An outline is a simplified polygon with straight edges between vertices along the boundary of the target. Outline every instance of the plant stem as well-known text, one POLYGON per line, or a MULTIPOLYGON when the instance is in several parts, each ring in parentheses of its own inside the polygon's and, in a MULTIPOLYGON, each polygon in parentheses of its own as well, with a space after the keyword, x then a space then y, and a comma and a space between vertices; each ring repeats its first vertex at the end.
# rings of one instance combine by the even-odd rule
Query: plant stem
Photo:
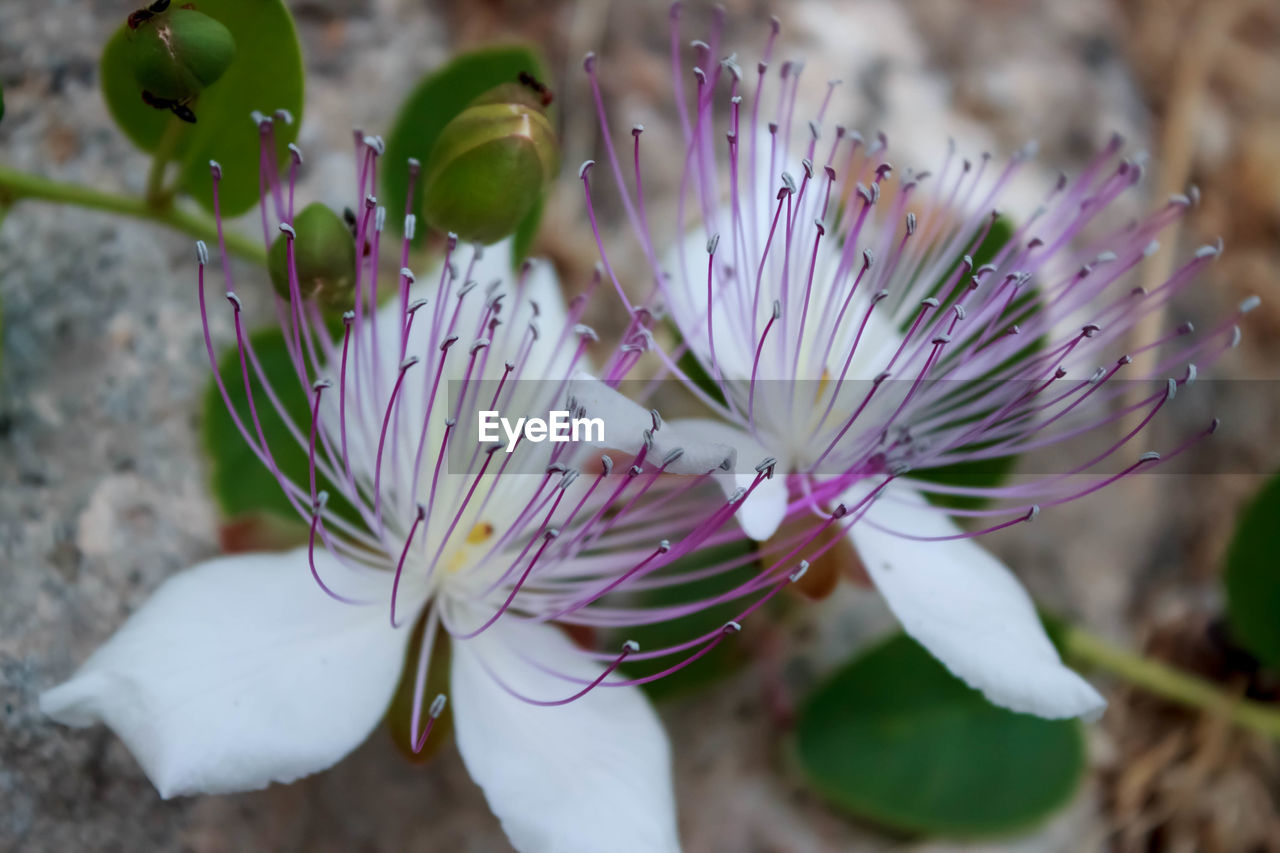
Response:
POLYGON ((171 116, 154 151, 152 161, 148 175, 144 198, 149 206, 156 209, 162 209, 170 206, 173 196, 173 190, 164 186, 166 168, 170 161, 184 130, 184 123, 176 117, 171 116))
POLYGON ((1075 626, 1063 626, 1060 641, 1064 655, 1082 665, 1097 668, 1167 700, 1223 717, 1234 724, 1280 740, 1280 707, 1240 698, 1225 693, 1220 686, 1109 642, 1075 626))
MULTIPOLYGON (((25 199, 35 199, 106 211, 167 225, 206 242, 213 246, 217 245, 217 224, 207 216, 172 206, 161 209, 150 207, 144 199, 103 192, 75 184, 55 181, 39 176, 23 173, 0 166, 0 206, 8 206, 25 199)), ((226 245, 229 253, 265 266, 266 260, 266 249, 254 240, 228 230, 225 235, 226 245)))

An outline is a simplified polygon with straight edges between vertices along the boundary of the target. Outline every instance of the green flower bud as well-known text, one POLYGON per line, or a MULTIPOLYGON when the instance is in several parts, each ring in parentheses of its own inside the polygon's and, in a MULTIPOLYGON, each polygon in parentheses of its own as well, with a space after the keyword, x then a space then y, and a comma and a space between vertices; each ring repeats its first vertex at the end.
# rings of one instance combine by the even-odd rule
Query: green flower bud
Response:
POLYGON ((177 8, 155 13, 143 10, 130 18, 129 43, 129 57, 134 77, 141 88, 155 99, 177 103, 185 102, 219 79, 231 64, 236 52, 234 39, 228 28, 212 17, 191 9, 177 8))
POLYGON ((423 213, 427 221, 438 230, 454 232, 464 240, 491 244, 514 232, 521 220, 529 213, 558 168, 556 135, 544 111, 550 95, 530 78, 529 84, 505 84, 476 100, 444 127, 427 160, 424 181, 423 213))
POLYGON ((288 257, 288 241, 293 240, 294 260, 299 289, 303 298, 314 298, 325 309, 349 308, 355 283, 356 255, 354 237, 345 222, 327 206, 313 202, 294 216, 292 227, 296 236, 280 233, 268 253, 268 270, 277 293, 286 300, 290 298, 290 287, 288 257))

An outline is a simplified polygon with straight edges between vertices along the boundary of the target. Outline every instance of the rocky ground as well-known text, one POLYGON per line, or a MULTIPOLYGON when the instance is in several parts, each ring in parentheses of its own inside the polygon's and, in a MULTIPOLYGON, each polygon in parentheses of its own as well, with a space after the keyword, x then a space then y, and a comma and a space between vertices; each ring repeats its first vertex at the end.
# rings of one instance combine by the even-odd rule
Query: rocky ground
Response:
MULTIPOLYGON (((504 850, 506 841, 451 746, 423 769, 408 766, 381 732, 337 768, 296 785, 237 796, 161 802, 122 745, 105 729, 67 731, 40 717, 35 696, 63 678, 171 573, 218 551, 218 524, 197 446, 197 410, 208 372, 194 299, 190 240, 163 229, 94 213, 30 203, 12 209, 0 230, 0 288, 4 337, 0 393, 0 850, 504 850)), ((1275 381, 1280 329, 1280 110, 1274 85, 1280 18, 1264 4, 1085 0, 1081 2, 814 0, 775 4, 729 1, 730 43, 753 59, 770 10, 783 18, 785 54, 806 59, 809 82, 844 78, 837 106, 849 127, 886 130, 902 158, 922 166, 940 154, 949 134, 966 150, 1010 153, 1030 137, 1040 139, 1043 161, 1070 171, 1114 129, 1156 154, 1156 179, 1198 180, 1207 201, 1184 229, 1182 250, 1222 233, 1229 251, 1193 296, 1174 308, 1178 319, 1222 312, 1251 292, 1265 297, 1221 375, 1275 381), (1235 17, 1211 51, 1202 7, 1235 17), (1188 84, 1178 70, 1203 48, 1213 60, 1188 84), (1160 156, 1171 151, 1183 174, 1161 174, 1160 156), (1191 97, 1194 122, 1179 123, 1191 97)), ((609 101, 619 123, 639 121, 670 140, 663 3, 375 0, 295 3, 310 73, 302 146, 313 156, 303 192, 341 202, 350 126, 385 130, 407 88, 455 47, 502 35, 530 37, 547 46, 559 82, 567 164, 593 154, 598 141, 577 62, 589 48, 605 55, 609 101)), ((1207 457, 1229 475, 1127 483, 991 541, 1044 602, 1109 636, 1212 669, 1208 626, 1221 606, 1215 576, 1234 512, 1280 459, 1275 440, 1280 386, 1257 382, 1249 395, 1224 390, 1214 404, 1227 425, 1207 457)), ((1275 750, 1117 688, 1106 720, 1091 730, 1095 771, 1072 807, 1033 835, 983 850, 1280 849, 1275 750)), ((787 736, 768 709, 763 666, 663 711, 675 746, 682 835, 690 852, 874 850, 904 846, 831 813, 800 787, 787 762, 787 736)), ((8 111, 0 128, 0 163, 109 190, 140 192, 147 163, 113 128, 95 86, 97 51, 131 6, 106 0, 0 4, 0 70, 8 111)), ((874 597, 845 589, 816 608, 776 652, 786 685, 797 691, 889 621, 874 597)), ((567 281, 581 281, 596 257, 572 180, 553 198, 540 247, 560 265, 567 281)), ((616 217, 605 228, 623 266, 629 250, 616 217)), ((675 176, 654 174, 655 195, 675 176)))

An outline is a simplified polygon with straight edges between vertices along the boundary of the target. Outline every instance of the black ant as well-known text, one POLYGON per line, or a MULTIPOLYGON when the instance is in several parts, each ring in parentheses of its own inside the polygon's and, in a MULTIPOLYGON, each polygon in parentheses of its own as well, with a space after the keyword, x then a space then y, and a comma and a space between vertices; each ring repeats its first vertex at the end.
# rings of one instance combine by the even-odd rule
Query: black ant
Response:
MULTIPOLYGON (((351 207, 345 207, 343 211, 343 219, 353 238, 358 236, 358 220, 356 214, 351 207)), ((363 258, 372 255, 372 242, 366 237, 362 253, 363 258)))
MULTIPOLYGON (((187 102, 163 98, 157 96, 144 89, 141 94, 143 102, 155 109, 168 109, 178 118, 185 122, 195 124, 197 119, 187 102)), ((168 0, 159 0, 164 3, 168 0)))
POLYGON ((171 4, 171 0, 157 0, 144 8, 136 11, 130 14, 127 20, 128 27, 135 30, 142 24, 148 21, 167 10, 171 4))
MULTIPOLYGON (((539 96, 540 102, 544 108, 550 105, 554 98, 553 92, 544 84, 531 74, 525 71, 521 71, 518 76, 518 82, 539 96)), ((159 2, 167 2, 167 0, 159 0, 159 2)))

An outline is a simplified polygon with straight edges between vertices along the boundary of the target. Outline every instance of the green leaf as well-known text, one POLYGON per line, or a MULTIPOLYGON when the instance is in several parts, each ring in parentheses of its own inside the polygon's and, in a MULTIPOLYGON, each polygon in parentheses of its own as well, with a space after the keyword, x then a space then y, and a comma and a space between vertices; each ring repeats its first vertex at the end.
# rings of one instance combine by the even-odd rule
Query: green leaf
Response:
MULTIPOLYGON (((926 483, 980 488, 998 486, 1005 482, 1016 468, 1018 456, 1001 456, 988 459, 972 460, 913 470, 912 477, 926 483)), ((993 261, 1015 233, 1015 226, 1009 218, 1001 216, 995 220, 986 236, 973 253, 974 270, 993 261)), ((1025 321, 1029 315, 1039 309, 1039 291, 1034 287, 1028 287, 1022 294, 1015 298, 1002 315, 1000 325, 1006 326, 1025 321)), ((957 509, 973 509, 985 506, 990 502, 985 498, 929 492, 925 489, 925 497, 934 505, 957 509)), ((1042 337, 1033 340, 1012 356, 975 381, 979 383, 990 380, 1015 364, 1040 352, 1046 343, 1042 337)), ((945 286, 961 264, 960 258, 931 289, 930 296, 941 297, 945 286)), ((946 310, 960 297, 958 292, 939 307, 940 312, 946 310)), ((960 422, 977 422, 990 412, 980 412, 960 422)), ((989 446, 980 441, 962 450, 974 451, 989 446)))
MULTIPOLYGON (((711 399, 728 409, 728 402, 718 383, 691 348, 686 348, 677 361, 677 366, 694 385, 711 399)), ((679 329, 673 322, 669 322, 669 326, 679 345, 685 342, 679 329)))
MULTIPOLYGON (((608 636, 606 644, 616 648, 628 639, 636 641, 643 652, 673 646, 714 631, 736 617, 752 599, 744 598, 704 609, 684 617, 620 630, 608 636)), ((731 636, 722 641, 710 652, 686 667, 642 686, 652 699, 661 700, 684 694, 717 681, 741 666, 748 658, 738 638, 731 636)), ((670 607, 713 597, 740 586, 759 573, 761 566, 754 560, 744 565, 697 581, 651 590, 629 599, 627 604, 644 607, 670 607)), ((677 575, 742 557, 755 548, 752 543, 743 541, 699 550, 662 571, 661 576, 677 575)), ((661 672, 695 653, 695 649, 660 658, 630 662, 621 669, 628 677, 637 678, 661 672)))
POLYGON ((799 763, 812 786, 835 806, 886 827, 915 834, 973 837, 1005 834, 1034 825, 1065 804, 1075 792, 1084 770, 1085 748, 1080 725, 1074 720, 1046 720, 996 707, 956 678, 910 638, 899 634, 853 660, 817 690, 802 711, 796 728, 799 763))
MULTIPOLYGON (((226 407, 216 382, 211 376, 205 395, 202 427, 203 441, 209 457, 210 487, 222 512, 231 519, 263 515, 298 522, 301 518, 288 501, 275 476, 256 456, 241 434, 226 407)), ((297 379, 281 329, 272 326, 248 336, 270 384, 296 426, 306 438, 310 431, 312 398, 297 379)), ((257 413, 272 455, 284 475, 300 484, 309 484, 309 466, 307 448, 295 440, 263 391, 250 364, 249 372, 257 413)), ((220 357, 218 370, 229 396, 245 427, 255 434, 244 383, 238 346, 231 346, 220 357)), ((331 493, 329 506, 350 520, 359 521, 354 509, 340 498, 340 491, 321 475, 316 488, 331 493)))
POLYGON ((190 105, 197 118, 196 124, 186 124, 166 110, 157 110, 144 103, 128 59, 127 26, 122 25, 108 41, 101 60, 103 94, 113 118, 131 141, 144 151, 155 152, 162 146, 172 152, 168 156, 179 168, 177 186, 212 211, 212 184, 208 161, 217 160, 224 169, 219 195, 223 214, 233 217, 251 209, 258 200, 259 138, 249 119, 253 109, 269 114, 282 107, 294 115, 293 125, 276 124, 277 155, 283 160, 289 143, 296 139, 303 108, 304 77, 301 50, 292 18, 281 0, 197 0, 196 9, 223 23, 231 32, 236 42, 236 56, 222 77, 203 91, 190 105))
MULTIPOLYGON (((388 211, 403 211, 409 189, 407 160, 414 157, 425 165, 437 138, 444 127, 476 98, 501 84, 516 81, 520 72, 528 72, 544 82, 547 78, 542 58, 532 46, 508 45, 483 48, 461 54, 447 64, 426 76, 404 102, 387 140, 386 163, 383 169, 383 191, 388 211)), ((542 205, 538 203, 517 229, 516 249, 527 251, 541 215, 542 205)), ((422 223, 422 187, 416 187, 412 211, 422 223)), ((427 228, 420 226, 414 243, 420 245, 427 228)), ((395 228, 400 228, 400 216, 388 218, 395 228)), ((523 258, 523 251, 518 251, 513 259, 518 264, 523 258)), ((554 120, 554 113, 549 109, 548 116, 554 120)))
POLYGON ((1271 668, 1280 668, 1280 476, 1275 476, 1268 482, 1240 517, 1227 556, 1225 574, 1228 621, 1234 638, 1263 664, 1271 668))

